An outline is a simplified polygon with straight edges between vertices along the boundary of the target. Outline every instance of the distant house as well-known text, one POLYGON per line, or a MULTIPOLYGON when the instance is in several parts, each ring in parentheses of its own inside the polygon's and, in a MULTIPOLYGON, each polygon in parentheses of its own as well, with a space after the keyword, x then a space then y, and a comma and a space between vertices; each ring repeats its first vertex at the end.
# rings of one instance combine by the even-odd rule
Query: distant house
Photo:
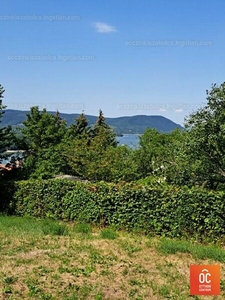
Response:
POLYGON ((23 162, 21 158, 19 157, 18 156, 17 160, 13 161, 14 162, 9 162, 5 164, 0 164, 0 177, 4 179, 6 179, 10 177, 15 174, 18 169, 22 169, 23 165, 23 162))
POLYGON ((8 164, 0 164, 0 172, 3 171, 11 171, 13 167, 10 163, 6 163, 8 164))

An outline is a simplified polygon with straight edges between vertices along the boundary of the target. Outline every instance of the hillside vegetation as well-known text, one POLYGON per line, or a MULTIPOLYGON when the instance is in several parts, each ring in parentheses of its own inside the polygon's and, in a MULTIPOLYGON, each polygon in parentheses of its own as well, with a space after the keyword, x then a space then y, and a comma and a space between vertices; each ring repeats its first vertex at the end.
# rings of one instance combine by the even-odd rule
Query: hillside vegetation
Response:
MULTIPOLYGON (((128 116, 111 118, 107 118, 107 124, 113 128, 117 134, 124 134, 128 133, 133 134, 141 134, 148 128, 154 128, 161 132, 170 132, 177 128, 182 128, 182 126, 162 116, 155 116, 139 115, 134 116, 128 116)), ((22 125, 26 118, 26 116, 30 111, 23 111, 17 110, 7 109, 2 119, 2 126, 6 126, 10 125, 13 126, 22 125)), ((61 118, 66 121, 67 125, 71 125, 74 121, 79 115, 79 114, 60 113, 61 118)), ((95 124, 97 117, 90 115, 85 115, 90 125, 95 124)), ((55 114, 55 112, 48 112, 51 114, 55 114)))

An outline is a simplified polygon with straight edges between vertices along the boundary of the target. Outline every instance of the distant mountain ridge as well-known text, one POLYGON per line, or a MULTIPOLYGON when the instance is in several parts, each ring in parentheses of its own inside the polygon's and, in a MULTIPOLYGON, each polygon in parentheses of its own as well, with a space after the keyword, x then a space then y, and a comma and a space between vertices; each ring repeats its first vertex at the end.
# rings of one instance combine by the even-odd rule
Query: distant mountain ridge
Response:
MULTIPOLYGON (((124 116, 120 117, 110 118, 105 117, 106 122, 109 126, 113 127, 117 134, 128 134, 126 133, 135 134, 141 134, 148 128, 154 128, 161 132, 170 132, 175 129, 178 128, 182 129, 183 127, 181 125, 177 124, 166 117, 153 115, 154 116, 140 115, 136 115, 134 116, 124 116)), ((24 111, 18 110, 6 109, 4 115, 3 113, 2 121, 0 124, 2 126, 8 126, 6 125, 17 126, 22 125, 23 121, 26 119, 26 115, 31 111, 24 111)), ((65 120, 68 125, 73 124, 75 119, 80 115, 78 114, 60 113, 61 118, 65 120)), ((89 115, 85 115, 89 122, 90 126, 96 123, 97 116, 89 115)), ((55 114, 56 112, 48 111, 52 114, 55 114)))

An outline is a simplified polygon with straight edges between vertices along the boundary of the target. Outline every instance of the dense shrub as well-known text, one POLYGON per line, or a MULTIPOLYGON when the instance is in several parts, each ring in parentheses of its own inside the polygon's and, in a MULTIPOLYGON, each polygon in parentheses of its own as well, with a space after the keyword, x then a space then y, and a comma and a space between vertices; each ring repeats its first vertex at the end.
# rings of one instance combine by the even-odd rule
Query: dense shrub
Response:
POLYGON ((0 212, 2 212, 10 214, 14 213, 14 208, 11 206, 13 206, 15 202, 13 201, 12 200, 14 196, 15 192, 15 182, 10 180, 11 181, 5 180, 0 180, 0 212))
POLYGON ((15 182, 14 187, 15 191, 11 198, 7 196, 9 203, 6 210, 6 205, 1 205, 2 211, 13 213, 17 215, 30 215, 36 217, 51 217, 51 218, 93 223, 103 225, 111 225, 129 230, 137 229, 145 232, 174 237, 193 237, 200 240, 207 238, 209 240, 216 240, 222 238, 225 232, 225 204, 224 200, 225 196, 225 192, 215 192, 197 188, 190 189, 186 187, 180 188, 168 186, 146 186, 134 183, 108 184, 101 182, 97 184, 74 182, 56 179, 58 180, 24 181, 15 182))
POLYGON ((22 215, 26 214, 35 216, 36 217, 48 217, 57 219, 61 219, 64 212, 62 205, 62 200, 63 196, 74 189, 78 190, 79 183, 71 181, 65 180, 59 180, 44 180, 26 181, 19 183, 18 181, 18 189, 15 195, 16 202, 18 203, 16 209, 16 214, 22 215))

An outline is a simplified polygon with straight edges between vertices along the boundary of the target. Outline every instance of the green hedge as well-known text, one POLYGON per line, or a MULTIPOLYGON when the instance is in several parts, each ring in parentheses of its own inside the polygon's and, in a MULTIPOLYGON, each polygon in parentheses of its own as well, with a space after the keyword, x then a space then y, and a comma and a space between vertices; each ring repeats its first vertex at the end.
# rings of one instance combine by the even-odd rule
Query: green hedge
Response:
POLYGON ((13 199, 14 199, 14 195, 16 190, 16 186, 14 181, 4 180, 0 180, 0 212, 3 212, 9 214, 13 214, 15 211, 13 207, 12 207, 14 202, 13 199))
POLYGON ((1 208, 3 212, 19 215, 30 215, 36 217, 50 217, 58 219, 79 221, 84 222, 90 222, 103 225, 112 225, 129 230, 141 230, 147 233, 151 233, 173 237, 192 237, 202 240, 206 238, 212 241, 222 238, 225 232, 225 192, 215 192, 197 188, 190 189, 185 187, 181 188, 171 187, 147 187, 142 185, 128 184, 107 184, 103 182, 96 184, 77 183, 66 180, 58 180, 24 181, 20 181, 13 183, 5 182, 0 182, 0 194, 2 203, 1 208), (5 192, 10 187, 11 196, 5 192), (5 201, 2 201, 2 195, 5 195, 5 201))

